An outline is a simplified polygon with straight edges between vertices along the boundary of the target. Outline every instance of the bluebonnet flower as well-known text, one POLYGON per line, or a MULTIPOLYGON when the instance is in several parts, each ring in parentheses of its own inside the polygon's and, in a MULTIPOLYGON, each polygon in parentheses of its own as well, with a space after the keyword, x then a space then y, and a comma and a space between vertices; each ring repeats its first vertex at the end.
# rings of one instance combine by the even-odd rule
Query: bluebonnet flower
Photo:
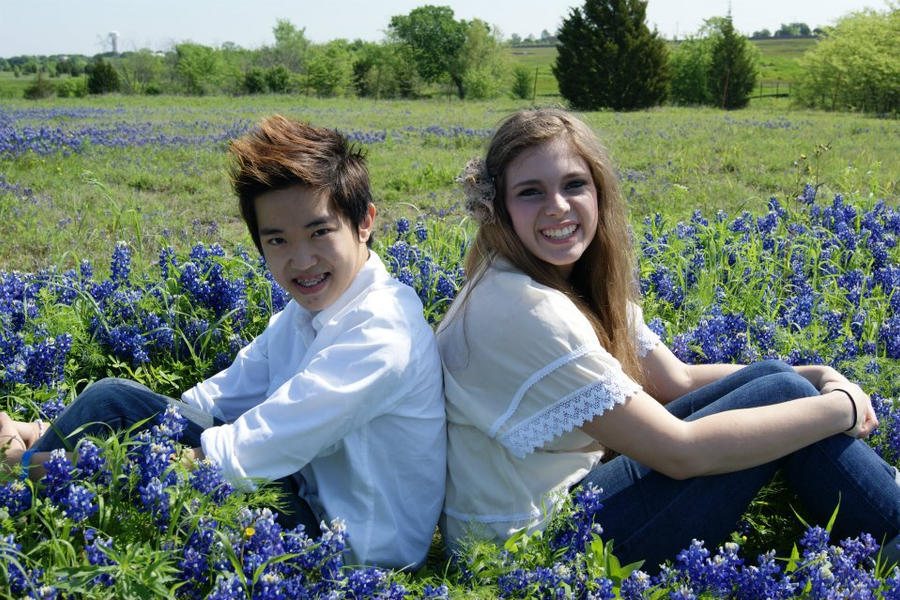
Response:
POLYGON ((620 593, 623 600, 643 600, 646 598, 651 586, 651 578, 647 573, 641 570, 634 570, 622 582, 620 588, 620 593))
POLYGON ((248 600, 248 596, 240 579, 235 574, 227 574, 225 575, 219 575, 213 589, 207 597, 207 600, 248 600))
POLYGON ((428 231, 423 220, 418 220, 415 229, 415 235, 418 242, 421 243, 426 241, 428 237, 428 231))
POLYGON ((10 517, 15 517, 30 508, 32 499, 31 488, 22 481, 16 480, 0 485, 0 507, 5 508, 10 517))
POLYGON ((121 241, 116 243, 111 260, 111 280, 117 284, 126 284, 130 275, 131 269, 131 252, 126 243, 121 241))
POLYGON ((395 227, 398 239, 403 236, 408 232, 410 227, 410 221, 406 218, 399 218, 395 223, 395 227))
POLYGON ((578 554, 584 552, 595 536, 602 534, 602 528, 596 521, 597 513, 602 509, 601 496, 603 491, 595 486, 591 485, 586 487, 581 487, 572 494, 573 508, 570 517, 566 519, 564 528, 551 539, 551 546, 555 549, 565 549, 563 560, 570 561, 578 554))
POLYGON ((177 405, 169 404, 166 409, 157 416, 157 423, 152 429, 152 435, 174 441, 178 441, 181 437, 184 430, 187 424, 187 419, 181 415, 177 405))
POLYGON ((221 469, 216 463, 205 459, 197 463, 192 471, 189 479, 191 486, 206 495, 212 498, 215 503, 220 504, 230 495, 233 493, 234 489, 230 483, 224 479, 221 469))
POLYGON ((41 481, 43 488, 42 493, 48 497, 56 503, 60 502, 62 498, 68 494, 68 489, 72 479, 72 472, 73 466, 71 462, 67 457, 65 451, 59 449, 51 451, 50 459, 43 464, 46 472, 41 481))
POLYGON ((66 495, 60 499, 64 514, 77 523, 85 520, 95 513, 99 508, 94 502, 95 494, 83 486, 77 484, 69 486, 66 495))
POLYGON ((449 596, 449 590, 448 586, 444 584, 437 586, 433 586, 426 584, 423 589, 422 594, 423 599, 446 600, 449 596))
MULTIPOLYGON (((87 543, 84 548, 90 565, 101 567, 110 566, 117 564, 109 555, 113 545, 113 539, 109 537, 101 537, 95 529, 89 527, 84 530, 84 538, 87 543)), ((110 586, 114 584, 115 579, 110 573, 102 573, 92 580, 95 584, 110 586)))
POLYGON ((886 357, 892 359, 900 359, 900 316, 895 316, 883 322, 879 327, 878 340, 884 347, 886 357))
POLYGON ((76 451, 76 464, 79 474, 79 479, 90 479, 96 476, 98 483, 108 483, 111 475, 107 467, 106 459, 103 455, 102 450, 91 439, 84 439, 79 442, 76 451))
POLYGON ((154 477, 147 484, 139 486, 138 490, 140 494, 140 498, 143 508, 153 516, 154 521, 161 530, 165 529, 169 526, 170 512, 170 497, 160 480, 154 477))

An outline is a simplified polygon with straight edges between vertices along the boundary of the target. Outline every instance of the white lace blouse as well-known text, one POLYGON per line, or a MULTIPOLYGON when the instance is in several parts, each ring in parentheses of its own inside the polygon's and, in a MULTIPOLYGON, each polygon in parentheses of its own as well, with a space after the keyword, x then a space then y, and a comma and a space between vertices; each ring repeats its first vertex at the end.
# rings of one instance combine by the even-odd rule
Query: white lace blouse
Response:
MULTIPOLYGON (((537 283, 501 259, 496 261, 473 288, 461 311, 458 303, 444 319, 437 336, 443 364, 448 428, 448 479, 442 527, 446 539, 457 541, 468 536, 502 542, 518 530, 541 528, 570 488, 600 462, 604 448, 579 429, 582 424, 635 394, 642 387, 624 373, 619 363, 599 343, 588 320, 564 294, 537 283)), ((643 356, 659 343, 659 337, 645 325, 639 306, 631 305, 631 323, 637 350, 643 356)))

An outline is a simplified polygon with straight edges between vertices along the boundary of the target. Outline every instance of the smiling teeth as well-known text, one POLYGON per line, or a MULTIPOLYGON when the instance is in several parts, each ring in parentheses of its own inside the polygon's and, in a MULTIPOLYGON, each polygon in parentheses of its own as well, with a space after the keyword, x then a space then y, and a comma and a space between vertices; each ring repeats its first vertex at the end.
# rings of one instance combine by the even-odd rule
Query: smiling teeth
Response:
POLYGON ((569 236, 577 229, 577 225, 573 224, 560 229, 550 229, 542 231, 542 234, 547 237, 555 239, 561 239, 565 238, 569 236))
POLYGON ((323 273, 315 278, 303 280, 298 278, 294 280, 297 284, 303 287, 312 287, 316 285, 324 280, 327 274, 323 273))

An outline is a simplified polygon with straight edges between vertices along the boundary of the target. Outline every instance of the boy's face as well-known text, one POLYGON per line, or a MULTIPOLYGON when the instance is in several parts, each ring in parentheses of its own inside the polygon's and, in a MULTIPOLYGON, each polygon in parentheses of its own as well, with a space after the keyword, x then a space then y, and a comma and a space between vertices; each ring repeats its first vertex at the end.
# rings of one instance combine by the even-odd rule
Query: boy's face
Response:
POLYGON ((374 206, 370 205, 365 219, 359 228, 352 226, 346 218, 335 210, 326 195, 303 185, 296 185, 285 189, 266 192, 256 198, 255 205, 259 235, 264 257, 275 280, 302 306, 311 311, 319 311, 331 305, 350 285, 368 258, 367 240, 371 234, 375 212, 374 206))

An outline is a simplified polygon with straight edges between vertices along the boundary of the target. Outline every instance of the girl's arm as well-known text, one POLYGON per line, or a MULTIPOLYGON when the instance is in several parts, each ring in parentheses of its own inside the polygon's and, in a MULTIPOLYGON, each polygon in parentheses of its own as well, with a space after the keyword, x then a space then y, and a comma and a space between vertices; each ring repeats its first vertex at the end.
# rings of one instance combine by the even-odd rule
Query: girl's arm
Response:
MULTIPOLYGON (((640 361, 644 372, 644 386, 648 393, 660 403, 665 404, 690 392, 730 374, 744 367, 742 364, 700 364, 690 365, 682 362, 664 344, 660 343, 640 361)), ((793 367, 796 372, 805 378, 817 389, 821 391, 829 384, 846 386, 854 385, 833 367, 822 365, 805 365, 793 367)))
POLYGON ((638 392, 619 405, 583 425, 582 429, 605 446, 630 457, 672 478, 679 479, 746 469, 774 460, 827 437, 842 432, 853 437, 865 437, 878 425, 869 398, 858 386, 845 384, 840 388, 852 394, 857 414, 852 413, 853 404, 843 392, 835 391, 767 406, 727 411, 706 416, 694 421, 682 421, 671 414, 658 402, 644 392, 638 392))
POLYGON ((711 383, 736 371, 745 366, 737 364, 705 364, 689 365, 683 362, 674 355, 670 349, 660 342, 656 347, 641 359, 641 364, 644 374, 644 386, 648 393, 660 403, 665 404, 707 384, 711 383))

